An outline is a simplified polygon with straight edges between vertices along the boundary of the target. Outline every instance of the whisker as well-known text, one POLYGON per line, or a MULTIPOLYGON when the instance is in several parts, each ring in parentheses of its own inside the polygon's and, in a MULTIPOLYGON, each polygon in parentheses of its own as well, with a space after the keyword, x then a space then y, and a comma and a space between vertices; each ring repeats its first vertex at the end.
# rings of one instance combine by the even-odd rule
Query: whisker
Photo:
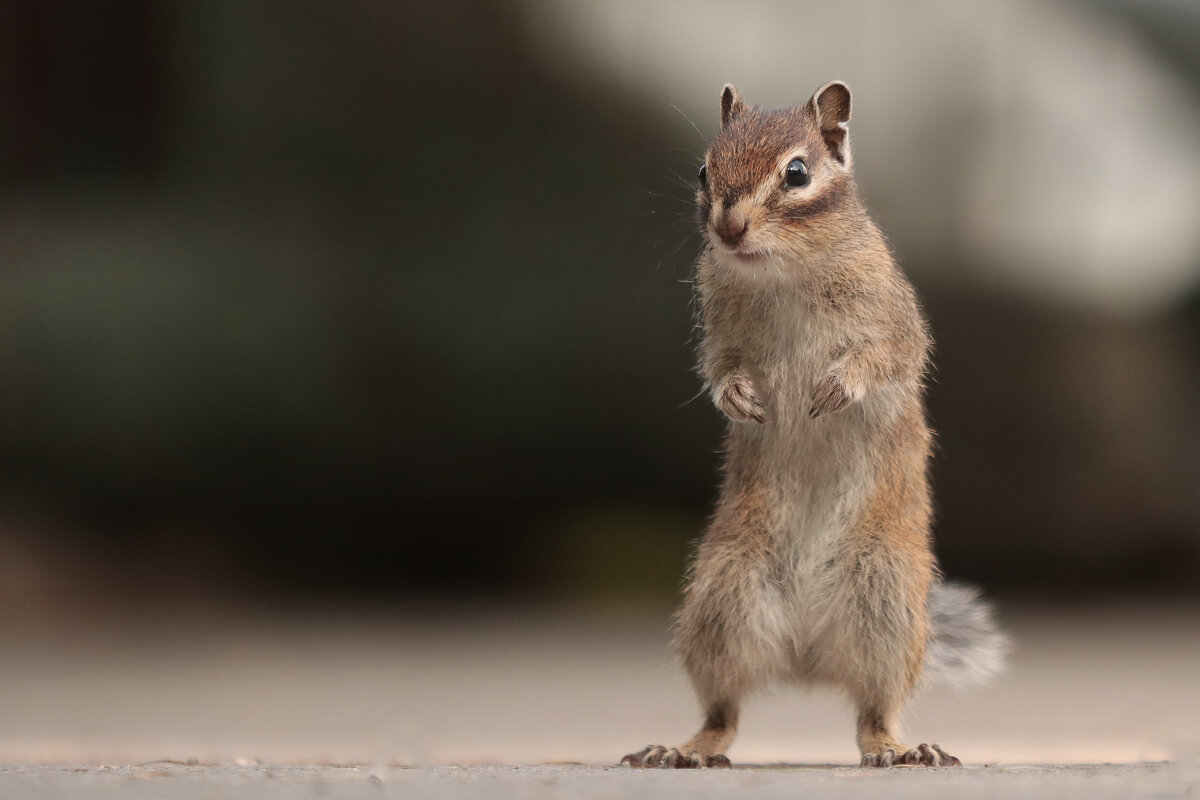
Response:
POLYGON ((676 409, 680 409, 688 405, 696 400, 702 396, 706 393, 707 389, 706 387, 702 386, 698 392, 690 398, 679 405, 676 409))
POLYGON ((672 103, 671 107, 683 117, 696 132, 700 137, 702 141, 707 142, 707 138, 703 132, 698 127, 678 106, 672 103))
POLYGON ((691 192, 695 192, 695 186, 694 182, 684 177, 674 170, 669 168, 666 172, 673 178, 675 183, 682 188, 691 192))
MULTIPOLYGON (((703 154, 686 148, 670 148, 664 151, 673 154, 681 153, 687 155, 686 163, 698 165, 704 161, 703 154)), ((675 159, 680 163, 685 163, 685 159, 675 159)))
MULTIPOLYGON (((668 235, 672 233, 678 232, 678 227, 686 221, 682 219, 678 219, 665 227, 662 231, 662 233, 653 246, 658 247, 666 237, 668 235)), ((671 253, 673 254, 678 251, 680 245, 671 253)), ((686 235, 684 238, 686 242, 686 235)))
POLYGON ((669 200, 669 201, 690 207, 694 207, 694 201, 691 200, 670 195, 647 190, 647 194, 658 199, 669 200))

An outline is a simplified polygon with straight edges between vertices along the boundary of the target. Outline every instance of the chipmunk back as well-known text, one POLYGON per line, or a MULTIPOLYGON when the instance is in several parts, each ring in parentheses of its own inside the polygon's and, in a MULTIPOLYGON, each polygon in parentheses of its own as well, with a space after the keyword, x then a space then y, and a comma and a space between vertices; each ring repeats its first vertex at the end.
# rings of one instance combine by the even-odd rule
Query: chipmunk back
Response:
POLYGON ((633 766, 729 766, 725 751, 735 736, 741 703, 749 694, 778 681, 827 684, 847 692, 858 712, 858 742, 863 766, 959 764, 937 744, 902 745, 898 738, 899 713, 924 670, 984 676, 998 667, 1004 641, 972 590, 940 584, 930 542, 931 504, 927 470, 931 442, 922 393, 931 339, 912 287, 893 259, 882 235, 866 213, 853 180, 848 134, 850 91, 838 82, 826 85, 802 106, 776 111, 748 107, 732 85, 721 94, 721 127, 700 168, 697 206, 705 243, 694 275, 703 336, 698 367, 716 405, 728 418, 723 484, 710 525, 698 545, 675 631, 676 645, 706 715, 701 731, 677 749, 654 745, 622 759, 633 766))

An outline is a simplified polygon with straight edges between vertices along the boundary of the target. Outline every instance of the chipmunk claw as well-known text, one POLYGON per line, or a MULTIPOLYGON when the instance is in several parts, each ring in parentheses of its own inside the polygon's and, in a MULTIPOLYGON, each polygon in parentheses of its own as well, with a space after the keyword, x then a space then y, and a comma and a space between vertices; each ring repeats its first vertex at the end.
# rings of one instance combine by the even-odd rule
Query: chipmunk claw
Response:
POLYGON ((896 752, 893 748, 888 748, 879 753, 868 752, 863 754, 860 764, 861 767, 882 768, 890 768, 895 762, 896 756, 896 752))
POLYGON ((717 405, 724 414, 735 421, 754 421, 760 424, 765 424, 767 420, 765 408, 757 393, 753 382, 749 377, 742 375, 734 375, 727 379, 717 395, 717 405))
POLYGON ((868 752, 863 754, 860 767, 888 768, 894 766, 923 766, 938 767, 961 766, 961 761, 948 753, 938 744, 922 743, 898 755, 895 749, 888 748, 879 753, 868 752))
POLYGON ((624 756, 620 763, 627 764, 632 768, 695 769, 704 767, 715 768, 731 768, 731 762, 724 754, 717 754, 703 759, 699 751, 693 750, 686 755, 677 748, 666 748, 660 745, 649 745, 641 751, 624 756))
POLYGON ((673 748, 669 749, 660 745, 647 745, 644 749, 636 753, 627 754, 621 761, 622 764, 628 764, 633 768, 656 768, 674 766, 678 759, 678 750, 673 748))
POLYGON ((850 393, 840 379, 835 375, 829 375, 820 382, 815 389, 810 401, 809 417, 814 419, 825 414, 837 412, 847 407, 851 401, 850 393))
POLYGON ((629 764, 631 768, 640 768, 657 766, 666 750, 663 746, 649 745, 639 752, 628 754, 622 758, 620 764, 629 764))
POLYGON ((938 744, 932 744, 922 743, 906 752, 897 763, 918 766, 961 766, 961 761, 948 753, 938 744))

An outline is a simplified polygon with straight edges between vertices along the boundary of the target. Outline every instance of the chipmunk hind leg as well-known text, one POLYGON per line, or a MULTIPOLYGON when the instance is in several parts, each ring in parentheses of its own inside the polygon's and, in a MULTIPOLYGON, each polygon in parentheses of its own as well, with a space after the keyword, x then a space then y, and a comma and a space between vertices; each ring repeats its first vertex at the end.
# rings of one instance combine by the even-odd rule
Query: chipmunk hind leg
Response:
POLYGON ((787 621, 783 603, 769 577, 774 565, 771 540, 762 511, 765 505, 742 494, 724 500, 699 548, 682 606, 676 618, 675 644, 705 714, 701 730, 677 748, 651 747, 622 760, 634 766, 730 766, 725 752, 735 738, 741 701, 744 697, 786 669, 788 648, 787 621))
POLYGON ((729 767, 731 763, 725 752, 736 736, 741 700, 761 678, 757 649, 748 643, 747 622, 733 610, 740 604, 723 592, 715 596, 706 591, 707 582, 693 580, 677 620, 676 645, 705 715, 701 729, 676 749, 654 744, 637 753, 628 755, 621 761, 635 767, 672 767, 676 768, 729 767))
POLYGON ((846 686, 855 702, 857 711, 857 741, 861 754, 861 765, 867 767, 890 767, 894 765, 957 766, 961 762, 936 744, 922 743, 910 748, 899 740, 899 717, 920 673, 928 639, 929 622, 924 605, 924 581, 909 582, 916 570, 909 570, 905 576, 874 573, 868 565, 863 571, 872 578, 873 590, 859 595, 862 600, 849 626, 851 631, 843 652, 852 654, 851 662, 843 665, 844 675, 855 675, 846 686))

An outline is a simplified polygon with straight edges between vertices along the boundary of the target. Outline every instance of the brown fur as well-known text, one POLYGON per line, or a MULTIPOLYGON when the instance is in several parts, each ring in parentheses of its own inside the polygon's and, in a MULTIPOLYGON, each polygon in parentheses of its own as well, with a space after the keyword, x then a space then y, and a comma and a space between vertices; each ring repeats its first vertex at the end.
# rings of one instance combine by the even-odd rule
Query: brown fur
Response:
POLYGON ((937 570, 930 543, 931 502, 926 474, 931 438, 925 419, 922 384, 930 339, 913 291, 863 207, 853 181, 845 123, 850 117, 850 94, 842 84, 830 84, 799 107, 770 112, 746 106, 732 86, 722 91, 722 128, 706 154, 707 184, 696 197, 707 244, 697 264, 696 285, 703 333, 699 368, 717 405, 730 419, 725 442, 724 480, 713 518, 697 549, 676 627, 676 645, 706 715, 702 730, 678 748, 651 747, 624 760, 634 765, 702 766, 728 764, 723 754, 735 737, 740 703, 751 692, 777 681, 821 682, 845 690, 858 709, 858 741, 864 765, 957 763, 936 745, 904 746, 897 737, 900 712, 921 672, 930 625, 926 601, 937 570), (806 187, 785 186, 783 168, 793 158, 803 158, 811 179, 806 187))

